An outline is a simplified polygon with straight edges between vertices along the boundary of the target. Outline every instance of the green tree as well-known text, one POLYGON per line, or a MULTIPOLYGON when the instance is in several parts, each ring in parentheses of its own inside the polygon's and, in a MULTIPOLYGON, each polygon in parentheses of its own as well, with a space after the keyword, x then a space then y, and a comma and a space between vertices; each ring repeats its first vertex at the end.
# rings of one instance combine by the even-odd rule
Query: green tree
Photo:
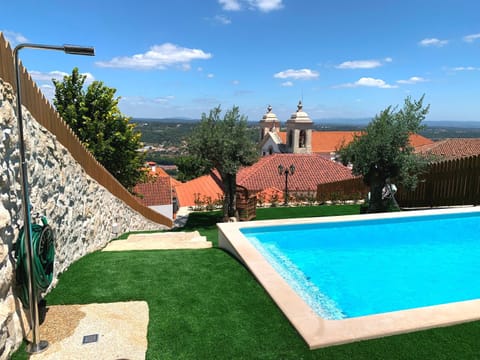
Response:
POLYGON ((250 165, 256 161, 257 157, 257 151, 255 143, 251 139, 247 126, 247 118, 239 113, 239 108, 235 106, 224 114, 223 118, 221 118, 221 108, 219 106, 209 111, 208 116, 203 112, 201 120, 195 128, 189 138, 187 147, 189 154, 198 158, 201 162, 205 164, 206 169, 211 170, 216 169, 219 173, 223 184, 225 195, 223 205, 223 212, 224 218, 236 216, 236 176, 239 169, 242 166, 250 165))
POLYGON ((382 196, 382 189, 389 189, 392 182, 398 183, 409 189, 414 189, 418 181, 418 176, 425 168, 428 160, 414 153, 414 149, 410 144, 410 136, 423 128, 421 123, 429 112, 429 105, 423 106, 424 95, 417 101, 412 101, 410 97, 406 98, 402 109, 398 110, 390 106, 376 115, 361 134, 355 136, 352 142, 339 150, 339 154, 344 164, 351 163, 353 175, 362 175, 366 185, 370 187, 370 200, 368 204, 368 212, 377 212, 388 211, 391 206, 397 206, 393 196, 389 197, 382 196))
POLYGON ((135 130, 135 124, 130 123, 130 119, 121 113, 118 106, 119 98, 115 98, 115 89, 107 87, 101 81, 95 81, 84 90, 86 76, 79 74, 78 68, 74 68, 71 75, 63 77, 63 81, 52 80, 55 86, 54 105, 62 117, 86 147, 103 166, 124 186, 129 190, 144 177, 143 165, 144 161, 144 155, 137 151, 141 146, 140 138, 141 134, 135 130))
POLYGON ((177 176, 178 181, 187 181, 209 173, 210 169, 209 166, 209 162, 207 162, 194 155, 184 155, 176 158, 175 163, 178 171, 177 176))

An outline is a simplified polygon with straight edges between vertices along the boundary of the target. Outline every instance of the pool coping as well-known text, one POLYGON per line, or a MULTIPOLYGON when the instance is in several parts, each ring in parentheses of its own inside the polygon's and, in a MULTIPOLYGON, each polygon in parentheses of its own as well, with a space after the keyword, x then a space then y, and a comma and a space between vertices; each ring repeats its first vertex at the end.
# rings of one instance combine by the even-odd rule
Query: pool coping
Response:
POLYGON ((258 227, 276 225, 288 225, 329 222, 333 221, 338 222, 372 219, 398 218, 413 216, 426 216, 436 214, 447 214, 473 212, 480 212, 480 208, 472 207, 462 208, 411 211, 392 213, 354 215, 308 218, 303 218, 226 223, 217 224, 219 231, 219 246, 233 255, 249 269, 289 320, 311 349, 404 333, 437 327, 447 326, 470 321, 480 320, 480 299, 452 303, 339 320, 332 320, 324 319, 316 314, 314 310, 301 298, 267 261, 263 256, 241 233, 240 229, 246 227, 258 227))

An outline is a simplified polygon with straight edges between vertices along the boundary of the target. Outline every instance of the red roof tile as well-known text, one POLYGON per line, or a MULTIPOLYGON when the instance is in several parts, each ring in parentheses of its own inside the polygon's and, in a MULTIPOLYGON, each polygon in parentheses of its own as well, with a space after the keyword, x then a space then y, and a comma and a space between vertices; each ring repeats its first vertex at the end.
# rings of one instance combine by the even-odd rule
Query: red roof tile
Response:
POLYGON ((150 169, 149 174, 153 176, 165 177, 169 177, 169 176, 164 169, 157 165, 155 166, 154 166, 150 169))
POLYGON ((209 197, 214 201, 219 199, 223 196, 223 191, 215 175, 211 174, 212 175, 205 175, 195 179, 189 181, 185 183, 181 183, 175 186, 179 206, 195 206, 195 197, 198 196, 202 199, 209 197))
POLYGON ((446 139, 422 146, 416 149, 418 153, 423 153, 435 155, 439 156, 446 159, 451 159, 471 156, 480 154, 480 138, 452 138, 450 139, 446 139))
POLYGON ((249 167, 240 169, 237 176, 237 184, 243 186, 249 190, 254 191, 260 191, 270 187, 281 189, 285 189, 285 176, 278 173, 278 166, 280 165, 289 167, 292 163, 295 167, 295 174, 288 176, 288 188, 292 191, 316 191, 318 184, 348 179, 353 178, 350 169, 340 164, 329 160, 319 154, 275 154, 262 157, 257 163, 249 167))
POLYGON ((318 153, 328 153, 337 151, 344 143, 347 144, 351 142, 356 132, 350 131, 313 131, 312 134, 312 151, 318 153))
POLYGON ((146 183, 141 183, 136 185, 133 189, 134 192, 139 195, 137 199, 139 202, 146 206, 167 205, 172 204, 172 192, 170 180, 170 177, 157 177, 154 181, 146 183))
POLYGON ((411 135, 410 136, 410 144, 415 148, 433 143, 433 141, 432 140, 422 136, 418 134, 413 134, 411 135))
MULTIPOLYGON (((336 152, 344 143, 347 144, 353 140, 355 134, 361 134, 361 132, 349 131, 312 131, 312 152, 317 153, 327 153, 336 152)), ((421 146, 426 144, 430 144, 434 141, 417 134, 410 135, 410 142, 413 147, 421 146)), ((280 132, 279 135, 284 144, 286 141, 286 132, 280 132)))

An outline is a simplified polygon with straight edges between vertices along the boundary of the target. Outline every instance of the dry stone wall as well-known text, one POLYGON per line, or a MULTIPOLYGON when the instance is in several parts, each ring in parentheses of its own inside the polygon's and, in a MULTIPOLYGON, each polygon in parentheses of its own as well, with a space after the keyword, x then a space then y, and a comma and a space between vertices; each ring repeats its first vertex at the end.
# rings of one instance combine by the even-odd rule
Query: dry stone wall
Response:
MULTIPOLYGON (((88 253, 101 249, 114 237, 112 225, 117 224, 121 233, 129 231, 159 229, 163 226, 150 221, 134 211, 87 175, 83 169, 56 138, 33 119, 27 109, 23 108, 30 198, 34 213, 45 215, 54 231, 56 239, 54 280, 51 287, 55 286, 59 274, 65 271, 72 263, 88 253)), ((17 120, 15 114, 15 96, 11 86, 0 78, 0 360, 8 359, 12 351, 19 346, 24 336, 24 329, 29 329, 22 306, 16 296, 14 249, 20 227, 23 225, 18 141, 17 120)))

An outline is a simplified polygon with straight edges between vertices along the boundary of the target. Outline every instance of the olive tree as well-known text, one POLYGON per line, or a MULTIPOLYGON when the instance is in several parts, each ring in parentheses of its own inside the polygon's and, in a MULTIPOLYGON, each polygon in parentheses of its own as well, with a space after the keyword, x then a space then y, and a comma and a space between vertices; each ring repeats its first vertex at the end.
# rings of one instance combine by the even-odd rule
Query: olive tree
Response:
POLYGON ((368 204, 368 212, 377 212, 388 211, 391 206, 398 206, 393 198, 386 197, 381 193, 389 190, 391 180, 409 189, 414 189, 418 181, 418 175, 426 168, 427 159, 415 153, 410 141, 410 136, 422 129, 421 123, 429 112, 429 105, 423 106, 424 95, 418 100, 416 101, 407 96, 403 106, 399 111, 397 107, 389 106, 374 117, 365 130, 355 136, 352 142, 341 147, 339 154, 344 164, 351 163, 353 175, 361 175, 366 185, 370 187, 370 198, 368 204))
POLYGON ((239 108, 235 106, 230 110, 226 111, 222 119, 221 115, 222 109, 219 106, 210 110, 208 115, 203 112, 201 120, 195 128, 189 138, 187 147, 189 154, 195 157, 209 170, 217 169, 223 184, 225 194, 223 208, 223 213, 224 217, 232 217, 236 215, 236 176, 239 169, 243 166, 250 165, 256 161, 257 157, 257 151, 255 143, 251 139, 250 132, 247 126, 247 118, 239 113, 239 108))

